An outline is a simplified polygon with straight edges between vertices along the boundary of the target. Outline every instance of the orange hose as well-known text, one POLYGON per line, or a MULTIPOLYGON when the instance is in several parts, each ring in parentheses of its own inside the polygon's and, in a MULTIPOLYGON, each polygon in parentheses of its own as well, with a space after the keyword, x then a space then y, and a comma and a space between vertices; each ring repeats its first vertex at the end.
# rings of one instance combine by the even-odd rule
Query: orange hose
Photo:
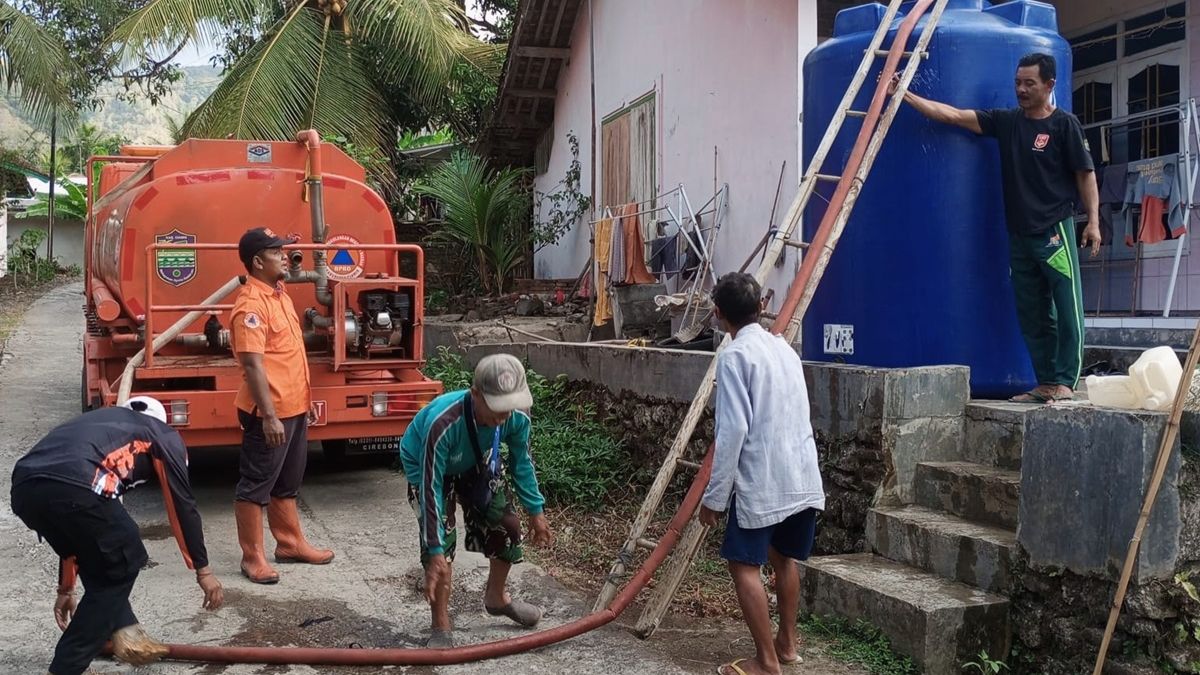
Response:
POLYGON ((445 665, 463 663, 516 654, 564 641, 603 626, 617 618, 633 601, 677 543, 683 528, 697 511, 711 473, 712 451, 711 445, 702 465, 664 535, 636 573, 608 607, 561 626, 509 639, 445 649, 389 649, 222 647, 170 644, 167 659, 174 660, 237 663, 332 665, 445 665))

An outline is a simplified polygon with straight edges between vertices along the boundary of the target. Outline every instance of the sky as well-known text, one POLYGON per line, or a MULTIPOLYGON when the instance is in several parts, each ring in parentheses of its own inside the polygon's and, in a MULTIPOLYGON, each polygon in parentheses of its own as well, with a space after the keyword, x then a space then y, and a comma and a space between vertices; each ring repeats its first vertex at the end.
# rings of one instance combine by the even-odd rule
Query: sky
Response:
POLYGON ((210 45, 204 44, 188 44, 173 61, 177 65, 181 67, 185 67, 201 65, 210 65, 210 59, 218 50, 210 45))

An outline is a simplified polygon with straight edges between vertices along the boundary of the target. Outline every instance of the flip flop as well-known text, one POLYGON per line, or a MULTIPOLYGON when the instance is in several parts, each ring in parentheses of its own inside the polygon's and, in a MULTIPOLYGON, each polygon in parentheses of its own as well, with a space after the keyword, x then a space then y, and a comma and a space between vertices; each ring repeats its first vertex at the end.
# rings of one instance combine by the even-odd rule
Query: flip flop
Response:
POLYGON ((777 657, 781 665, 792 665, 799 664, 803 662, 803 660, 801 656, 798 655, 791 659, 785 659, 777 657))
POLYGON ((542 617, 544 612, 540 607, 520 601, 513 601, 501 608, 493 608, 485 606, 485 611, 492 616, 505 616, 524 627, 530 628, 536 626, 542 617))
POLYGON ((738 675, 747 675, 746 671, 737 665, 750 659, 747 658, 741 658, 733 661, 729 663, 723 664, 717 667, 716 671, 717 675, 726 675, 725 669, 730 668, 738 675))
POLYGON ((1025 403, 1034 404, 1032 403, 1044 404, 1053 400, 1053 397, 1048 397, 1034 390, 1030 391, 1010 397, 1009 402, 1020 403, 1025 403))

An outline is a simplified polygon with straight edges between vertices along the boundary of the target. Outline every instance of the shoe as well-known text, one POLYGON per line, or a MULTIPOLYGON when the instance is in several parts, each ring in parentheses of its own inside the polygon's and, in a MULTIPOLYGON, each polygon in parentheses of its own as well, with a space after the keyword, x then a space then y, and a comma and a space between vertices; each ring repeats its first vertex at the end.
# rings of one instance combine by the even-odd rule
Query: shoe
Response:
POLYGON ((112 634, 113 656, 119 660, 137 666, 145 665, 160 660, 169 653, 168 647, 150 637, 138 623, 117 630, 112 634))
POLYGON ((543 610, 537 606, 517 600, 514 600, 502 608, 493 608, 485 606, 485 611, 492 616, 505 616, 522 626, 529 628, 536 626, 543 615, 543 610))
POLYGON ((279 575, 266 560, 263 542, 262 509, 260 505, 244 501, 235 501, 235 511, 239 544, 242 550, 242 558, 240 567, 242 575, 257 584, 276 584, 279 580, 279 575))

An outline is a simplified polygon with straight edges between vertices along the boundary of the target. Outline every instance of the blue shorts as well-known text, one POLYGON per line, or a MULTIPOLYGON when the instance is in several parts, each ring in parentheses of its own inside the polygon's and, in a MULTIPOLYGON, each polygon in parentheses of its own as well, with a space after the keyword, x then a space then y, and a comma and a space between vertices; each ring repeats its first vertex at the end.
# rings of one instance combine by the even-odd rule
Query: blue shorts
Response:
POLYGON ((797 560, 806 560, 811 554, 815 538, 816 517, 821 511, 811 508, 805 509, 790 516, 782 522, 762 528, 747 529, 737 525, 736 500, 732 500, 728 513, 725 537, 720 552, 721 557, 730 562, 759 566, 768 563, 768 548, 773 548, 785 557, 797 560))

